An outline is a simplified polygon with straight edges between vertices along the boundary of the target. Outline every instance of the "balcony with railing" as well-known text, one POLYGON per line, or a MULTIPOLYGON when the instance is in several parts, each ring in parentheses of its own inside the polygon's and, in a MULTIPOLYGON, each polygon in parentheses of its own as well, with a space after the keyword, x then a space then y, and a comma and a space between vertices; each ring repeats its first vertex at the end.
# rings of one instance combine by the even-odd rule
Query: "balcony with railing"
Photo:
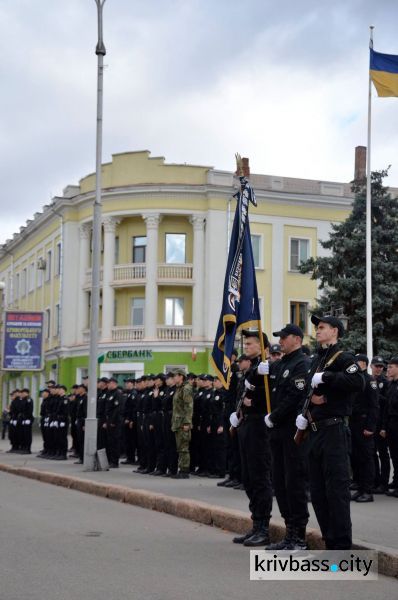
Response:
POLYGON ((130 342, 139 341, 144 338, 144 327, 128 326, 118 326, 112 328, 112 342, 130 342))
POLYGON ((162 263, 158 265, 158 283, 168 283, 191 284, 193 275, 193 265, 188 263, 180 264, 176 264, 162 263))
POLYGON ((145 284, 146 278, 146 263, 130 263, 128 264, 118 264, 113 267, 113 285, 119 287, 128 286, 134 284, 142 285, 145 284))
POLYGON ((192 326, 173 326, 157 325, 157 334, 158 340, 177 341, 190 341, 192 336, 192 326))

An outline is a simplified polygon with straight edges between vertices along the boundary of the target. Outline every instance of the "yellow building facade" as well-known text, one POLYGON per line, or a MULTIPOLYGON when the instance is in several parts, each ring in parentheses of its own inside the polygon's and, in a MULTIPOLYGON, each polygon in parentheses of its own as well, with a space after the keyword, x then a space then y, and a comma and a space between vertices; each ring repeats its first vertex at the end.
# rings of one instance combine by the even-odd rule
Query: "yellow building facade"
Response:
MULTIPOLYGON (((167 164, 163 157, 151 157, 148 151, 117 154, 102 169, 102 216, 100 342, 99 372, 104 375, 126 376, 161 371, 177 365, 196 372, 209 371, 209 358, 220 312, 227 253, 227 238, 234 215, 237 182, 232 173, 201 166, 167 164)), ((75 186, 69 186, 7 242, 0 251, 0 281, 4 282, 4 308, 11 310, 36 310, 45 312, 45 370, 41 373, 2 373, 3 404, 10 388, 27 385, 35 394, 49 376, 70 385, 87 373, 88 361, 89 321, 91 278, 91 240, 92 210, 95 193, 95 175, 90 173, 75 186)), ((258 285, 264 328, 270 334, 288 322, 297 322, 310 335, 309 309, 317 297, 317 283, 298 271, 299 264, 308 257, 324 254, 319 241, 327 238, 332 223, 343 221, 349 214, 353 198, 349 184, 296 179, 254 174, 251 178, 259 206, 250 208, 250 221, 258 285)))

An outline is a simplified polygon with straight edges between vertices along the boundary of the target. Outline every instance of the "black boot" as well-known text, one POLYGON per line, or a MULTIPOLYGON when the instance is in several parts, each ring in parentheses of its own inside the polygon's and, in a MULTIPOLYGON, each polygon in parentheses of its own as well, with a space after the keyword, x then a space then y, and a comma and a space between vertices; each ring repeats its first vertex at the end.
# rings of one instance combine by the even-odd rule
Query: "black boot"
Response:
POLYGON ((249 538, 244 541, 244 546, 253 547, 268 545, 270 543, 269 534, 269 527, 268 522, 264 520, 256 521, 254 523, 255 532, 249 538))
POLYGON ((234 537, 232 541, 237 544, 244 544, 245 541, 252 536, 255 532, 254 523, 253 526, 251 530, 245 534, 243 535, 234 537))
POLYGON ((284 538, 278 542, 272 543, 266 546, 265 550, 280 550, 291 549, 294 543, 296 535, 296 530, 292 525, 286 524, 286 530, 284 538))

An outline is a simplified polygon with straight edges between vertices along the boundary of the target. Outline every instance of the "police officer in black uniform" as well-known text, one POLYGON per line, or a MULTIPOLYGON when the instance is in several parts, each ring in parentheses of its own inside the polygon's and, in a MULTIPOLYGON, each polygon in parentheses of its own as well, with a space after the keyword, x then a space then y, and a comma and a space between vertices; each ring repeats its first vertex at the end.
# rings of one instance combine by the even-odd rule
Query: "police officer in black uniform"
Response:
POLYGON ((30 395, 30 390, 27 388, 23 388, 20 393, 21 407, 21 436, 20 453, 25 454, 31 454, 32 434, 32 429, 34 418, 33 414, 34 410, 34 406, 33 401, 30 395))
POLYGON ((226 396, 226 391, 223 387, 221 382, 218 378, 214 378, 213 387, 208 405, 208 420, 206 424, 206 430, 208 437, 208 446, 209 450, 208 459, 209 478, 224 478, 226 469, 226 445, 227 443, 224 416, 226 396))
POLYGON ((286 534, 282 541, 268 545, 266 550, 303 550, 307 549, 305 538, 309 514, 307 504, 306 479, 305 472, 305 460, 302 447, 295 445, 294 438, 296 429, 295 422, 299 407, 305 402, 308 373, 310 361, 302 351, 303 330, 295 324, 288 324, 279 331, 272 334, 280 339, 279 349, 281 358, 270 363, 271 405, 271 413, 265 417, 265 423, 270 429, 270 441, 272 457, 272 481, 280 512, 286 524, 286 534))
POLYGON ((353 397, 353 406, 350 418, 351 442, 351 460, 353 475, 353 483, 350 487, 353 491, 350 498, 360 503, 373 501, 372 490, 374 486, 375 474, 374 451, 374 442, 379 410, 379 397, 377 383, 373 376, 367 372, 369 360, 365 354, 357 354, 355 357, 363 375, 366 383, 364 391, 356 392, 353 397))
MULTIPOLYGON (((258 367, 261 361, 261 347, 259 335, 263 336, 264 347, 268 348, 268 340, 266 335, 261 332, 249 331, 242 331, 245 338, 244 346, 245 354, 251 359, 251 366, 245 375, 245 384, 246 391, 242 406, 242 417, 238 432, 242 464, 242 479, 249 502, 249 507, 253 524, 252 530, 245 535, 235 537, 232 542, 243 544, 247 546, 263 546, 269 544, 269 523, 272 507, 271 456, 268 430, 264 422, 264 418, 267 412, 265 390, 264 376, 258 373, 258 367)), ((236 416, 235 412, 231 417, 231 424, 234 426, 236 416)))
POLYGON ((84 450, 85 424, 85 420, 87 417, 87 388, 85 384, 80 384, 76 391, 77 410, 76 411, 76 425, 77 447, 78 460, 74 464, 83 464, 84 450))
POLYGON ((379 411, 375 434, 375 452, 374 456, 375 462, 375 488, 372 490, 373 494, 383 494, 388 490, 388 486, 390 473, 390 458, 387 440, 379 434, 382 428, 382 421, 386 408, 386 394, 389 383, 384 371, 386 364, 382 356, 378 355, 373 357, 371 364, 371 371, 377 383, 379 395, 379 411))
POLYGON ((165 392, 162 398, 161 404, 161 408, 163 415, 162 423, 163 425, 163 433, 165 448, 165 460, 166 472, 161 476, 166 477, 170 477, 177 474, 178 461, 178 457, 175 434, 171 429, 171 425, 173 408, 173 398, 176 388, 174 381, 174 373, 168 372, 166 375, 165 384, 166 382, 165 392))
POLYGON ((40 390, 41 399, 40 412, 40 426, 43 442, 43 448, 37 456, 40 458, 46 458, 49 453, 49 446, 48 439, 49 425, 50 409, 49 411, 50 397, 50 392, 48 388, 40 390))
POLYGON ((97 383, 97 403, 96 407, 97 425, 97 449, 101 449, 106 448, 107 444, 107 428, 103 426, 106 424, 106 406, 107 402, 108 388, 109 378, 105 377, 101 377, 97 383))
POLYGON ((135 387, 135 378, 127 378, 125 381, 125 387, 124 391, 125 395, 125 401, 123 419, 123 431, 125 443, 126 459, 120 463, 122 464, 131 465, 135 464, 135 458, 137 446, 137 393, 135 387))
POLYGON ((20 395, 20 391, 21 390, 17 389, 12 391, 10 395, 11 399, 10 406, 10 415, 9 438, 11 444, 11 448, 6 452, 13 453, 18 453, 21 449, 22 438, 21 433, 21 427, 22 417, 21 412, 22 404, 20 395))
POLYGON ((104 424, 107 434, 107 441, 106 450, 110 468, 119 468, 120 449, 121 420, 123 405, 123 397, 122 392, 119 388, 117 378, 111 377, 108 383, 105 410, 106 423, 104 424))
POLYGON ((352 410, 352 393, 364 390, 364 379, 352 353, 341 351, 338 340, 344 333, 344 327, 341 321, 333 316, 320 316, 312 315, 311 320, 317 329, 316 336, 320 349, 313 359, 309 375, 309 380, 313 390, 309 407, 305 417, 300 414, 296 420, 296 426, 301 430, 309 429, 308 441, 310 486, 312 502, 327 550, 346 550, 352 547, 352 530, 350 514, 350 504, 349 439, 348 418, 352 410))
POLYGON ((54 457, 55 460, 67 460, 68 440, 69 416, 69 401, 66 394, 67 388, 63 385, 58 385, 58 397, 56 407, 56 418, 58 423, 58 427, 56 430, 56 453, 54 457))
POLYGON ((146 383, 147 377, 143 376, 136 380, 137 402, 136 409, 137 407, 137 445, 138 459, 139 467, 132 472, 138 473, 142 473, 146 470, 147 464, 147 455, 145 449, 145 443, 143 426, 144 424, 144 415, 143 411, 146 392, 146 383))
POLYGON ((387 376, 390 382, 387 392, 386 408, 383 417, 383 424, 381 433, 388 443, 391 459, 393 466, 393 478, 390 490, 386 491, 386 495, 398 498, 398 356, 393 356, 389 361, 387 368, 387 376))

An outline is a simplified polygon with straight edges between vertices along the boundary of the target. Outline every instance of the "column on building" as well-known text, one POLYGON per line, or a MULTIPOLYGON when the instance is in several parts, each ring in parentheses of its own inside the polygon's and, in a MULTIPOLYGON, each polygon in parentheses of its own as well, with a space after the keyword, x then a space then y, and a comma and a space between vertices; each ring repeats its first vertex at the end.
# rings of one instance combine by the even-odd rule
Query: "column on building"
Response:
POLYGON ((205 242, 204 237, 205 217, 198 215, 191 215, 190 220, 193 227, 193 279, 194 283, 193 287, 192 304, 192 336, 193 340, 198 339, 203 339, 204 335, 204 285, 205 271, 204 267, 205 261, 205 242))
POLYGON ((147 239, 146 254, 146 282, 145 299, 144 322, 144 339, 153 340, 157 338, 157 324, 158 302, 157 270, 158 268, 158 241, 159 225, 161 218, 158 213, 152 213, 143 215, 146 225, 146 235, 147 239))
POLYGON ((112 329, 114 325, 114 302, 115 298, 114 291, 112 284, 114 277, 115 249, 115 240, 116 226, 120 223, 120 219, 115 217, 103 217, 103 224, 104 245, 103 262, 102 298, 102 323, 101 342, 107 342, 112 341, 112 329))
POLYGON ((284 275, 285 271, 284 264, 284 227, 281 219, 273 223, 272 232, 272 259, 271 296, 271 331, 279 331, 285 322, 284 316, 286 308, 284 305, 284 275))
POLYGON ((77 331, 76 332, 76 340, 81 343, 83 342, 83 331, 89 327, 89 317, 87 293, 84 288, 87 276, 87 271, 90 265, 90 236, 92 227, 92 223, 83 223, 79 228, 80 247, 79 248, 79 279, 78 296, 76 322, 77 331))

